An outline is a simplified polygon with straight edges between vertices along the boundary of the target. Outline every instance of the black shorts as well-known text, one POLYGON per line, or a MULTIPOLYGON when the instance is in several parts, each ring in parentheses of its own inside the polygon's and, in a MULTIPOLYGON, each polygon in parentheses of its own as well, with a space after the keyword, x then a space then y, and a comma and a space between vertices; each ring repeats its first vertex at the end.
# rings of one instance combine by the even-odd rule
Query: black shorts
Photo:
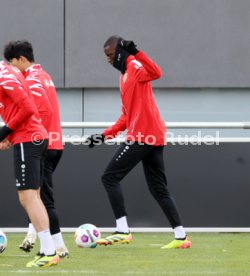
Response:
POLYGON ((48 143, 47 139, 40 144, 34 144, 31 142, 27 142, 14 145, 14 167, 16 182, 16 186, 18 190, 37 189, 41 187, 43 179, 44 167, 44 161, 47 150, 48 143))

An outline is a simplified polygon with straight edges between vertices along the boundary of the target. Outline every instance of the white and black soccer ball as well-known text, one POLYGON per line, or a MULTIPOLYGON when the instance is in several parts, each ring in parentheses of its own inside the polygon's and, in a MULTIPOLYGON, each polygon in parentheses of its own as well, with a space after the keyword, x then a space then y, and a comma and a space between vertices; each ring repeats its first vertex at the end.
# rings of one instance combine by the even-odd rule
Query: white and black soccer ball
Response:
POLYGON ((75 234, 75 242, 78 247, 85 248, 94 248, 97 246, 96 241, 101 238, 101 234, 99 230, 95 225, 91 224, 83 224, 76 229, 75 234))
POLYGON ((7 245, 7 238, 5 234, 1 229, 0 232, 0 254, 6 249, 7 245))

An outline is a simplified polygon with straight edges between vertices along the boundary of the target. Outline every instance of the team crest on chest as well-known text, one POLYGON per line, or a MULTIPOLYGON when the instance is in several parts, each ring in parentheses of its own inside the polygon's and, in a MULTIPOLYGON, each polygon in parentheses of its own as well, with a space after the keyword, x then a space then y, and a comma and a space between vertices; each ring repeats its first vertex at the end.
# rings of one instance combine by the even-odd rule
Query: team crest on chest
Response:
POLYGON ((46 79, 45 78, 45 82, 44 80, 46 86, 49 87, 50 85, 49 81, 46 79))
POLYGON ((127 79, 128 75, 128 73, 125 73, 123 77, 123 83, 125 83, 127 79))

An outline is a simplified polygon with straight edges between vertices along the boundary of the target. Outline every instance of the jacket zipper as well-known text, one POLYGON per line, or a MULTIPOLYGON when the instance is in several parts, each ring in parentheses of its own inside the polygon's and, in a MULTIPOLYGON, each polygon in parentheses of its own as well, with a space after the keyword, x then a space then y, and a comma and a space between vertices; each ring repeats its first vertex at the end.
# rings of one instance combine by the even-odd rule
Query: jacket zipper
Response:
POLYGON ((127 116, 128 113, 126 107, 123 105, 123 107, 126 113, 127 116))
POLYGON ((135 124, 137 120, 138 115, 138 111, 135 116, 135 118, 132 125, 132 129, 131 132, 133 133, 134 132, 135 124))

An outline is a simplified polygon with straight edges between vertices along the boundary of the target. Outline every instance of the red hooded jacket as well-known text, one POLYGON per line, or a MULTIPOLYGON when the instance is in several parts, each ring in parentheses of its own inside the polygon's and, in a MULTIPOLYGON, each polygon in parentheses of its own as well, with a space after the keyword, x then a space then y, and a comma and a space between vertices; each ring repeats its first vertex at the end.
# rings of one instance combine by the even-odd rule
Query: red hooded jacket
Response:
POLYGON ((166 145, 166 129, 165 124, 161 117, 154 98, 151 81, 160 78, 162 74, 161 68, 156 64, 143 52, 139 51, 135 56, 128 56, 126 63, 126 71, 120 78, 120 85, 122 105, 122 114, 114 125, 105 130, 103 134, 108 139, 113 138, 122 131, 127 130, 126 140, 140 142, 156 146, 166 145))
POLYGON ((13 132, 6 138, 13 144, 26 142, 30 142, 38 140, 48 139, 48 134, 42 124, 36 107, 32 99, 31 93, 27 84, 24 78, 19 70, 6 64, 3 60, 0 63, 0 114, 3 120, 13 132))
POLYGON ((48 149, 61 150, 63 149, 62 136, 62 131, 60 121, 60 116, 59 105, 56 90, 53 82, 49 74, 42 68, 40 64, 33 64, 24 71, 23 74, 29 86, 29 87, 43 124, 49 134, 49 140, 48 149))

